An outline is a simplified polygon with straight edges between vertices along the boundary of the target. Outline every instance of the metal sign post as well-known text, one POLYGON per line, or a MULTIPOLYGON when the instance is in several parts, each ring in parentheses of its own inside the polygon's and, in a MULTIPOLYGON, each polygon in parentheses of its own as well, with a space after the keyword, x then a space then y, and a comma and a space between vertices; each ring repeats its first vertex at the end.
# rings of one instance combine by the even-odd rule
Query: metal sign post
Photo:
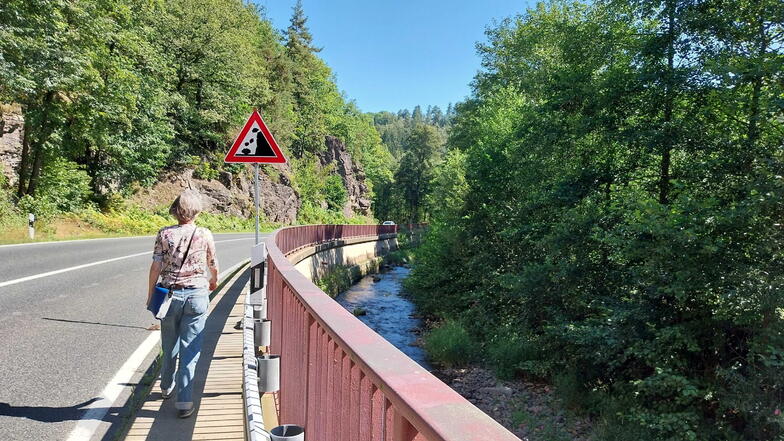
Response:
POLYGON ((255 162, 254 167, 255 171, 254 186, 255 217, 255 243, 257 246, 260 242, 259 234, 260 226, 259 224, 260 220, 260 213, 259 215, 260 207, 259 178, 259 164, 255 162))
POLYGON ((255 243, 260 244, 260 207, 259 174, 259 163, 287 163, 286 159, 274 138, 270 132, 258 111, 254 110, 231 146, 224 161, 231 163, 254 163, 254 193, 255 215, 255 243))

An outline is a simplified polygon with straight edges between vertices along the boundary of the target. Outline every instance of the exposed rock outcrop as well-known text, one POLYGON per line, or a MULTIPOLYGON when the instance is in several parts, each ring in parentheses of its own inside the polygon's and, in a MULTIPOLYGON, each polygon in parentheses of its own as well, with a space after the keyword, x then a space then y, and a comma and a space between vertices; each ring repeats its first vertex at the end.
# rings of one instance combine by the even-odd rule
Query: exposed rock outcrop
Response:
POLYGON ((17 180, 17 176, 16 172, 20 160, 22 144, 24 121, 21 111, 17 106, 0 106, 0 171, 6 178, 9 183, 13 185, 17 180))
MULTIPOLYGON (((168 204, 184 189, 191 188, 199 191, 203 196, 204 207, 207 212, 221 213, 244 217, 252 217, 254 210, 252 173, 233 174, 226 172, 221 173, 218 179, 207 180, 194 177, 194 171, 189 168, 183 171, 167 173, 150 189, 142 189, 132 197, 133 201, 143 206, 152 207, 168 204)), ((275 166, 278 182, 276 182, 265 173, 260 173, 261 206, 264 218, 269 221, 284 224, 290 224, 296 221, 297 213, 301 204, 298 196, 292 188, 288 177, 291 171, 287 165, 275 166)))
POLYGON ((327 136, 325 140, 326 151, 318 155, 322 166, 327 166, 330 164, 335 164, 335 171, 340 175, 347 190, 348 196, 347 201, 343 208, 344 215, 349 216, 355 213, 366 215, 370 214, 371 202, 369 195, 369 189, 365 181, 366 177, 364 171, 358 163, 354 161, 341 140, 332 136, 327 136))

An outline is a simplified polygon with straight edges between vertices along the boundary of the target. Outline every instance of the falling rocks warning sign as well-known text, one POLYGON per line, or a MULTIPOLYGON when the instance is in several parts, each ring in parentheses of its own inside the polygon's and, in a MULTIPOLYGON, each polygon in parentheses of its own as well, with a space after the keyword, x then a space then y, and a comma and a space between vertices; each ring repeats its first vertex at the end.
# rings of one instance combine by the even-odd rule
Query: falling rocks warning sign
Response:
POLYGON ((274 138, 256 109, 250 116, 226 155, 225 162, 264 163, 283 163, 287 162, 274 138))

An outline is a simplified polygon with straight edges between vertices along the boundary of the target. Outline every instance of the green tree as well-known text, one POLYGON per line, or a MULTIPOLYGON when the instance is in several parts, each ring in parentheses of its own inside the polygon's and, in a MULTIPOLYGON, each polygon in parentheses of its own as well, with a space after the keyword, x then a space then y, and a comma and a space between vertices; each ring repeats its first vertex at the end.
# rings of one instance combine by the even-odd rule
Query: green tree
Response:
MULTIPOLYGON (((766 1, 702 2, 658 1, 541 4, 488 30, 488 43, 479 46, 483 69, 475 78, 473 96, 457 106, 447 146, 465 153, 465 190, 460 201, 450 201, 431 218, 432 227, 409 285, 428 313, 465 322, 491 354, 498 354, 498 341, 517 341, 522 350, 497 359, 499 369, 558 379, 584 398, 582 405, 623 438, 681 440, 778 439, 784 427, 777 413, 784 385, 774 371, 784 358, 782 289, 780 211, 784 190, 780 175, 784 137, 780 110, 783 25, 781 9, 766 1)), ((458 183, 436 173, 434 196, 458 183)))
POLYGON ((263 30, 256 11, 239 0, 224 1, 210 0, 176 0, 167 3, 167 13, 158 23, 156 41, 168 57, 173 74, 172 107, 169 113, 175 130, 174 157, 185 158, 187 154, 205 154, 222 148, 229 140, 229 131, 243 122, 253 105, 270 94, 265 61, 261 56, 263 30))
POLYGON ((426 196, 429 192, 434 169, 440 157, 443 146, 443 140, 439 132, 432 126, 421 124, 413 129, 406 142, 407 149, 401 160, 400 165, 395 175, 395 191, 400 192, 403 199, 406 220, 411 223, 422 222, 426 217, 426 210, 425 206, 426 196))
POLYGON ((89 55, 97 43, 90 33, 99 25, 99 19, 93 13, 94 6, 90 3, 53 0, 37 0, 33 1, 8 1, 0 5, 0 40, 0 98, 6 102, 19 103, 25 118, 24 136, 19 168, 17 196, 35 195, 46 159, 63 155, 58 146, 51 142, 59 135, 58 130, 69 111, 73 101, 96 76, 89 55))

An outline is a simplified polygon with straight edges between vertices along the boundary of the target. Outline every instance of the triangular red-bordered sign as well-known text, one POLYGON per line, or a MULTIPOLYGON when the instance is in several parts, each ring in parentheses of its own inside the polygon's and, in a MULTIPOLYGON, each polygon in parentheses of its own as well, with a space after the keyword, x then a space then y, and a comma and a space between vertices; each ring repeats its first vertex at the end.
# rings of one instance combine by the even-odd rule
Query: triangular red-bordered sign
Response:
POLYGON ((240 133, 229 150, 225 158, 224 162, 255 163, 286 163, 286 160, 275 140, 257 110, 254 109, 240 133))

